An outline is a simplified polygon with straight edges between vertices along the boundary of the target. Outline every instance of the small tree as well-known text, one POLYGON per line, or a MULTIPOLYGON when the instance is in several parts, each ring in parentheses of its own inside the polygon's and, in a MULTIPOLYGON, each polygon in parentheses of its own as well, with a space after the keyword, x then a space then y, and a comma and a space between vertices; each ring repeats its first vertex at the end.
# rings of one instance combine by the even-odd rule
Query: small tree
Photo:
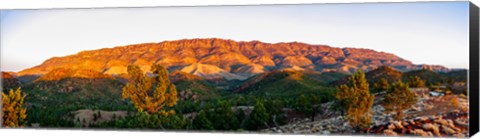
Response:
POLYGON ((373 87, 376 92, 387 91, 389 88, 389 84, 387 80, 383 78, 378 81, 380 82, 375 83, 373 87))
POLYGON ((175 111, 171 110, 167 111, 164 107, 171 107, 175 105, 177 101, 177 93, 175 85, 171 83, 168 77, 168 71, 162 66, 154 63, 151 67, 151 71, 154 75, 154 77, 150 77, 143 72, 138 66, 133 65, 129 65, 127 71, 130 78, 128 83, 123 89, 122 97, 125 99, 130 99, 135 107, 140 113, 145 111, 150 114, 158 114, 166 116, 175 114, 175 111))
POLYGON ((93 121, 97 121, 99 117, 98 117, 97 113, 93 113, 93 121))
POLYGON ((350 77, 347 84, 342 85, 338 88, 338 92, 336 96, 337 99, 342 102, 346 110, 346 114, 349 124, 357 130, 368 127, 371 123, 371 115, 370 111, 373 104, 374 96, 369 92, 369 88, 367 80, 365 78, 365 74, 361 70, 357 70, 359 71, 350 77))
POLYGON ((212 122, 209 120, 208 119, 206 115, 205 111, 201 110, 198 114, 193 121, 193 127, 194 129, 203 130, 213 130, 214 128, 212 122))
POLYGON ((414 77, 410 77, 408 83, 409 86, 415 88, 425 87, 425 83, 421 78, 417 76, 412 76, 414 77))
POLYGON ((385 109, 385 113, 396 112, 396 117, 395 115, 396 120, 401 120, 403 117, 403 112, 404 110, 409 108, 417 102, 417 98, 415 93, 411 91, 410 90, 408 84, 403 83, 402 81, 398 81, 398 82, 392 84, 392 87, 385 96, 382 102, 382 105, 385 109))
POLYGON ((230 104, 229 101, 220 101, 219 104, 219 106, 214 109, 213 113, 212 113, 208 115, 212 115, 210 120, 212 121, 216 121, 213 124, 215 129, 218 130, 230 130, 237 129, 239 124, 238 120, 235 113, 232 109, 230 104))
POLYGON ((79 118, 77 117, 75 121, 75 127, 78 128, 82 127, 82 124, 79 118))
POLYGON ((295 109, 301 112, 310 117, 311 121, 314 121, 315 119, 315 115, 321 111, 320 108, 320 101, 319 97, 312 95, 307 98, 306 96, 302 94, 297 100, 297 103, 295 109))
POLYGON ((270 119, 268 123, 272 123, 276 126, 278 126, 280 124, 285 124, 286 122, 286 118, 282 109, 283 108, 283 104, 280 100, 272 98, 270 98, 263 101, 264 106, 266 110, 266 113, 268 113, 270 118, 268 119, 270 119))
POLYGON ((22 94, 21 89, 22 88, 17 88, 16 90, 10 89, 9 94, 6 94, 2 92, 2 103, 3 101, 2 111, 1 116, 2 114, 2 122, 4 127, 23 127, 23 126, 26 122, 26 116, 27 118, 26 112, 26 108, 24 107, 24 103, 25 95, 22 94))
POLYGON ((268 127, 267 121, 268 123, 269 119, 269 114, 267 113, 262 101, 257 101, 255 105, 254 104, 254 108, 250 114, 247 120, 248 120, 247 127, 248 130, 257 130, 262 127, 268 127))
POLYGON ((240 127, 245 127, 243 126, 244 124, 244 120, 245 122, 246 115, 244 111, 245 110, 239 109, 238 108, 235 112, 237 118, 240 124, 239 128, 240 127))

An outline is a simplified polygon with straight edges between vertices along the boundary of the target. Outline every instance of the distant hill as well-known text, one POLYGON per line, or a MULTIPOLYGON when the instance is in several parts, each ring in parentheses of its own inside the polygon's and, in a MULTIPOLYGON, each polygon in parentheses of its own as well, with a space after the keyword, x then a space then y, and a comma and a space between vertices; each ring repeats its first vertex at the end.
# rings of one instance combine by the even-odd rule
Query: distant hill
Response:
POLYGON ((391 67, 386 66, 382 66, 378 68, 370 71, 365 74, 367 75, 365 75, 368 81, 368 82, 372 84, 377 82, 381 80, 379 79, 385 79, 389 82, 394 82, 398 81, 402 79, 402 75, 403 73, 391 67))
POLYGON ((112 76, 91 70, 73 69, 57 68, 47 73, 34 81, 33 83, 38 89, 45 90, 49 92, 83 92, 87 95, 95 94, 96 91, 113 92, 117 93, 121 92, 122 83, 118 81, 114 78, 112 76))
POLYGON ((311 73, 311 72, 307 75, 309 75, 309 77, 317 80, 321 82, 325 85, 329 85, 334 82, 344 78, 350 75, 345 73, 339 72, 324 72, 319 74, 317 73, 311 73))
POLYGON ((2 91, 4 90, 15 89, 21 86, 21 82, 17 79, 16 78, 12 73, 4 72, 2 72, 0 79, 1 79, 2 91))
POLYGON ((180 71, 175 71, 170 74, 170 79, 172 83, 174 83, 177 89, 177 92, 188 91, 190 91, 200 97, 200 99, 208 99, 218 97, 220 91, 216 89, 214 85, 212 85, 205 81, 200 77, 195 75, 180 71))
POLYGON ((338 48, 325 45, 316 45, 297 42, 267 43, 256 41, 247 41, 249 42, 212 38, 206 39, 187 39, 154 43, 137 44, 94 50, 83 51, 76 54, 60 57, 53 57, 34 67, 23 70, 18 73, 19 78, 24 82, 29 82, 51 71, 59 68, 72 69, 84 69, 99 72, 110 75, 117 75, 126 73, 126 67, 130 64, 135 64, 140 66, 144 71, 148 71, 152 63, 157 63, 167 67, 170 71, 177 70, 200 76, 207 79, 216 79, 223 78, 229 80, 245 80, 252 76, 274 70, 282 70, 287 69, 323 72, 340 72, 349 74, 354 72, 358 69, 367 70, 371 70, 384 65, 389 66, 401 71, 406 71, 422 69, 431 69, 435 71, 447 72, 449 69, 441 66, 431 65, 416 65, 409 61, 390 53, 380 52, 368 49, 350 48, 338 48))
POLYGON ((446 75, 456 81, 461 81, 466 82, 467 80, 468 70, 462 69, 458 70, 454 70, 446 73, 446 75))
MULTIPOLYGON (((428 69, 415 70, 404 72, 399 71, 391 67, 386 66, 382 66, 378 68, 367 72, 366 71, 365 76, 370 85, 372 85, 377 82, 381 79, 385 79, 389 82, 394 82, 400 80, 407 82, 410 77, 417 76, 424 80, 427 84, 432 83, 438 83, 450 81, 463 82, 467 82, 467 70, 456 70, 448 72, 441 72, 435 71, 428 69)), ((347 83, 347 81, 350 76, 346 76, 346 77, 336 81, 331 84, 338 86, 347 83)))
POLYGON ((66 78, 72 78, 91 79, 101 79, 106 78, 113 79, 113 77, 109 75, 98 72, 94 70, 86 69, 80 69, 60 68, 56 68, 58 69, 54 69, 35 80, 35 82, 44 81, 57 81, 66 78))
POLYGON ((426 81, 426 83, 445 82, 453 81, 460 82, 466 82, 467 80, 467 70, 456 70, 444 73, 434 71, 425 69, 426 70, 417 70, 413 71, 405 72, 403 78, 406 80, 408 77, 413 76, 418 76, 424 80, 426 81))
MULTIPOLYGON (((316 79, 322 76, 334 78, 331 73, 328 75, 323 75, 319 73, 311 73, 299 71, 287 70, 283 70, 281 71, 273 71, 261 74, 251 78, 245 83, 240 87, 233 91, 234 92, 243 94, 258 95, 262 96, 267 95, 284 97, 293 96, 297 96, 301 94, 310 93, 323 93, 327 94, 333 92, 336 88, 328 87, 327 83, 328 81, 316 79)), ((339 80, 337 79, 331 79, 334 80, 339 80)))

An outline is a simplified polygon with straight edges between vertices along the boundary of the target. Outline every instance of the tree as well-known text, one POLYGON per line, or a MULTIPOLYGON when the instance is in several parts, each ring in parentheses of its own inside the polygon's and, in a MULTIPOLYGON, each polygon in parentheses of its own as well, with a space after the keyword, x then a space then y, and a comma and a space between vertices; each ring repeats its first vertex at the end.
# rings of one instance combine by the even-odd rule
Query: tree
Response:
POLYGON ((27 118, 26 112, 26 108, 24 107, 24 103, 25 95, 22 94, 21 89, 20 87, 15 90, 11 89, 10 88, 9 94, 6 94, 2 92, 2 103, 3 101, 2 111, 1 115, 2 115, 3 122, 2 122, 4 127, 23 127, 23 126, 26 122, 26 116, 27 118))
POLYGON ((194 129, 203 130, 213 130, 214 128, 212 122, 209 120, 208 119, 206 115, 205 111, 201 110, 198 114, 193 121, 193 127, 194 129))
POLYGON ((286 118, 284 114, 282 109, 283 107, 283 105, 281 101, 273 98, 270 98, 266 100, 263 103, 266 110, 266 113, 268 113, 270 118, 268 119, 270 119, 268 123, 272 123, 276 126, 278 126, 280 124, 285 124, 286 122, 286 118))
POLYGON ((321 102, 320 98, 314 95, 310 95, 309 98, 302 94, 298 99, 297 97, 297 101, 295 109, 301 112, 310 117, 311 121, 314 121, 315 115, 320 112, 320 102, 321 102))
POLYGON ((257 101, 255 105, 254 104, 254 108, 250 114, 247 120, 247 129, 250 130, 257 130, 262 127, 268 127, 267 121, 268 123, 269 119, 269 114, 267 113, 262 101, 257 101))
POLYGON ((175 85, 171 83, 168 77, 168 71, 162 66, 158 64, 153 64, 151 67, 151 71, 154 75, 154 77, 150 77, 143 72, 138 66, 133 65, 129 65, 127 71, 130 78, 128 82, 123 89, 122 97, 125 99, 130 99, 132 103, 139 112, 143 112, 145 111, 150 114, 155 114, 157 113, 161 115, 166 116, 175 114, 174 110, 167 111, 165 107, 171 107, 175 105, 177 101, 177 93, 175 85))
POLYGON ((425 83, 421 78, 417 76, 412 76, 414 77, 410 77, 408 83, 409 86, 414 88, 418 88, 425 87, 425 83))
POLYGON ((219 104, 219 106, 214 109, 213 113, 209 114, 210 116, 211 114, 211 121, 215 121, 213 124, 215 129, 218 130, 233 130, 238 128, 239 122, 234 111, 232 109, 229 101, 220 101, 219 104))
POLYGON ((162 127, 164 124, 164 128, 167 129, 186 129, 189 123, 188 122, 183 115, 177 114, 176 115, 170 116, 159 116, 159 117, 161 120, 162 127))
POLYGON ((389 113, 394 112, 397 114, 395 116, 396 120, 401 120, 403 117, 403 112, 404 110, 409 108, 417 102, 417 98, 415 93, 411 91, 410 90, 408 84, 403 83, 402 81, 397 81, 399 82, 393 83, 391 88, 385 96, 382 102, 382 105, 385 109, 385 113, 389 113))
POLYGON ((389 88, 389 84, 387 80, 383 78, 378 81, 380 82, 375 83, 373 87, 376 92, 387 91, 389 88))
POLYGON ((369 92, 369 88, 367 80, 365 78, 365 74, 361 70, 357 70, 359 71, 349 78, 348 83, 343 85, 339 86, 337 95, 336 96, 337 99, 342 102, 346 111, 346 114, 349 124, 357 130, 368 127, 371 123, 371 115, 370 111, 373 104, 374 96, 369 92))
POLYGON ((238 109, 235 111, 236 115, 236 116, 240 124, 239 128, 240 127, 243 127, 246 116, 246 115, 244 111, 245 110, 239 109, 238 109))
POLYGON ((99 117, 98 117, 97 113, 93 113, 93 121, 97 121, 99 117))

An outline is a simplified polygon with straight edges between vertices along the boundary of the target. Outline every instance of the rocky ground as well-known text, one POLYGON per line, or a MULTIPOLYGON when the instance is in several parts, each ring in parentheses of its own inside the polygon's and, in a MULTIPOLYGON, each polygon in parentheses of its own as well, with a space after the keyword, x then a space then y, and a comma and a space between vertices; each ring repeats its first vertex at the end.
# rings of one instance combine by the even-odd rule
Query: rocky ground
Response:
MULTIPOLYGON (((468 136, 468 126, 469 122, 468 111, 468 101, 467 97, 460 95, 450 95, 437 97, 433 97, 426 95, 420 97, 420 101, 410 109, 405 111, 407 117, 400 121, 395 121, 391 119, 391 116, 382 115, 376 117, 386 117, 386 118, 377 118, 376 122, 367 132, 371 134, 378 134, 392 136, 404 136, 445 137, 464 137, 468 136), (378 119, 381 119, 388 122, 379 122, 378 119)), ((382 111, 380 110, 376 112, 382 111)))
MULTIPOLYGON (((405 111, 405 118, 401 121, 397 121, 393 120, 392 115, 383 113, 383 108, 380 103, 383 94, 378 94, 372 110, 372 127, 360 133, 366 135, 408 136, 432 136, 443 137, 447 136, 460 137, 464 137, 468 136, 468 101, 465 96, 455 95, 450 95, 438 97, 433 97, 426 95, 422 95, 417 103, 412 108, 405 111)), ((262 130, 259 132, 270 133, 301 134, 342 134, 340 135, 357 134, 344 118, 339 112, 329 109, 334 105, 331 103, 326 103, 321 106, 326 110, 324 114, 316 116, 316 121, 312 121, 308 118, 304 119, 296 119, 289 122, 289 124, 262 130)))
POLYGON ((352 129, 345 120, 345 119, 340 112, 330 109, 335 105, 331 102, 328 103, 324 104, 323 103, 322 108, 324 111, 322 115, 318 115, 315 117, 315 121, 311 121, 311 119, 307 118, 299 118, 291 120, 289 124, 277 127, 262 130, 259 132, 272 133, 298 134, 352 134, 352 129))
POLYGON ((449 136, 460 137, 464 137, 468 136, 468 113, 451 112, 451 113, 441 115, 433 116, 426 116, 418 117, 414 119, 399 121, 395 121, 391 122, 381 125, 374 126, 368 130, 368 133, 377 134, 381 134, 389 136, 400 136, 411 135, 429 137, 442 137, 449 136))

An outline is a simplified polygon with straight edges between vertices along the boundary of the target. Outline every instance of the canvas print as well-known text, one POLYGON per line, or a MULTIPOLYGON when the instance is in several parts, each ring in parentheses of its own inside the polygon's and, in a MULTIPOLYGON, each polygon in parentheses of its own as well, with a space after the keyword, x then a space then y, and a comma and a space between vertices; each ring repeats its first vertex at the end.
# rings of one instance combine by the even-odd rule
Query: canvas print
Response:
POLYGON ((469 137, 469 93, 467 89, 469 65, 469 2, 420 2, 414 3, 295 4, 287 5, 214 6, 114 8, 1 10, 1 34, 2 128, 15 128, 120 130, 182 132, 207 132, 273 134, 403 136, 448 137, 469 137))

